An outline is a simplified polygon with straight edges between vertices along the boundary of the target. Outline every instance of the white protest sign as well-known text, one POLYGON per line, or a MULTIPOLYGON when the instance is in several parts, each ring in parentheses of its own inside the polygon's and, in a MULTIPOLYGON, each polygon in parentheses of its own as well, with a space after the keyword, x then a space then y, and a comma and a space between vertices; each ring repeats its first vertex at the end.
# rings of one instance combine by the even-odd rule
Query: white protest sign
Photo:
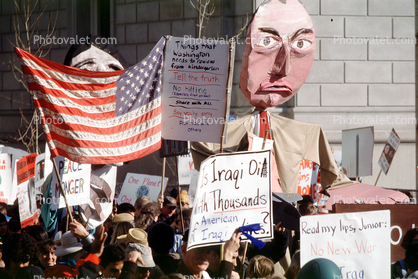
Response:
POLYGON ((226 121, 227 109, 227 91, 229 60, 229 43, 224 40, 207 40, 188 37, 181 38, 169 37, 165 49, 164 73, 162 100, 162 135, 163 139, 215 142, 220 142, 223 128, 226 121))
POLYGON ((372 126, 370 127, 365 127, 353 129, 343 130, 342 133, 342 167, 347 171, 346 175, 349 177, 368 176, 372 175, 372 160, 373 156, 374 136, 374 127, 372 126))
POLYGON ((38 217, 35 190, 35 171, 36 153, 24 157, 18 161, 16 166, 17 182, 17 194, 19 205, 19 213, 21 224, 21 228, 31 225, 35 224, 38 217))
POLYGON ((187 249, 210 245, 215 245, 227 240, 231 237, 236 228, 245 225, 259 223, 263 229, 252 234, 255 238, 262 239, 272 238, 273 234, 271 192, 270 150, 262 151, 241 152, 230 154, 218 154, 210 157, 201 164, 198 182, 190 225, 190 231, 187 249))
POLYGON ((401 140, 400 138, 394 129, 392 129, 391 133, 386 143, 383 151, 379 159, 378 163, 384 173, 387 174, 388 171, 392 162, 394 156, 399 145, 401 140))
POLYGON ((322 215, 315 215, 305 216, 300 218, 300 228, 301 266, 313 259, 318 258, 326 258, 332 260, 340 268, 343 279, 359 278, 366 279, 373 279, 377 278, 386 279, 390 279, 390 226, 390 210, 364 212, 322 215))
POLYGON ((193 159, 191 154, 189 153, 190 154, 177 156, 178 164, 178 174, 179 184, 182 185, 189 185, 193 176, 198 174, 199 173, 195 171, 193 159))
MULTIPOLYGON (((62 156, 58 156, 54 158, 56 161, 60 175, 68 205, 73 206, 88 203, 90 198, 90 184, 91 164, 81 164, 72 161, 62 156)), ((61 189, 55 170, 52 176, 52 204, 51 209, 61 208, 65 207, 65 202, 61 192, 61 189)))
POLYGON ((0 154, 0 202, 4 202, 8 204, 12 204, 14 200, 15 199, 11 200, 12 198, 11 196, 13 187, 12 186, 13 181, 12 168, 11 155, 9 154, 0 154))
MULTIPOLYGON (((118 200, 118 204, 125 203, 129 203, 133 205, 138 197, 145 195, 149 197, 154 201, 157 201, 159 196, 161 192, 161 184, 162 176, 156 176, 143 174, 131 173, 127 173, 124 181, 122 187, 118 200)), ((164 191, 167 184, 168 180, 166 176, 164 179, 164 191)))

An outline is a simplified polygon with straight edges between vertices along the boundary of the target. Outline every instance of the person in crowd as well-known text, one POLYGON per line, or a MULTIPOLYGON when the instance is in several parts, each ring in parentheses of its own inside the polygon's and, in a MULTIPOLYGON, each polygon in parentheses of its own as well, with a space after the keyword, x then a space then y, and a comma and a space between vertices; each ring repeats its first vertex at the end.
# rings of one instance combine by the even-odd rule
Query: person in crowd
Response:
POLYGON ((126 256, 126 250, 121 245, 117 244, 110 244, 104 248, 104 250, 100 258, 100 270, 103 278, 111 278, 118 279, 122 271, 122 270, 126 256))
POLYGON ((39 268, 40 266, 43 271, 46 267, 50 266, 54 266, 55 265, 57 260, 57 255, 56 257, 55 252, 57 248, 57 246, 54 241, 50 239, 46 239, 38 243, 39 255, 39 268))
MULTIPOLYGON (((210 251, 209 247, 193 248, 187 251, 187 244, 189 233, 187 232, 184 237, 183 241, 182 250, 183 258, 176 272, 183 275, 183 278, 190 278, 205 279, 209 279, 210 277, 207 271, 209 265, 210 255, 210 251)), ((241 232, 235 231, 229 240, 225 242, 224 248, 223 259, 225 267, 222 272, 218 273, 218 278, 230 278, 233 268, 233 258, 235 253, 238 249, 240 245, 240 240, 241 232)))
POLYGON ((117 238, 123 235, 126 235, 129 231, 131 229, 134 227, 132 223, 130 222, 121 222, 117 223, 112 234, 110 244, 114 244, 117 242, 117 238))
POLYGON ((4 242, 3 247, 3 260, 6 268, 0 268, 0 278, 4 279, 15 278, 20 268, 27 266, 36 264, 38 260, 39 256, 39 251, 37 247, 36 243, 33 238, 29 235, 25 233, 17 233, 12 235, 4 242))
MULTIPOLYGON (((223 261, 221 261, 221 245, 214 245, 216 246, 211 246, 209 247, 210 251, 209 256, 209 266, 207 270, 207 271, 211 278, 217 277, 219 275, 217 274, 222 274, 224 273, 223 269, 229 269, 231 265, 227 262, 223 261)), ((238 248, 233 255, 232 258, 232 264, 234 268, 237 267, 238 248)), ((232 270, 230 276, 228 277, 233 278, 240 278, 239 274, 236 271, 232 270)))
POLYGON ((148 239, 149 245, 152 251, 153 258, 156 265, 160 268, 162 272, 166 275, 170 274, 176 271, 178 267, 179 261, 174 259, 169 253, 174 244, 174 232, 168 224, 162 222, 154 224, 149 228, 148 235, 148 239))
POLYGON ((7 220, 4 214, 0 213, 0 234, 1 242, 3 242, 4 243, 7 239, 9 237, 8 224, 7 220))
POLYGON ((190 203, 188 193, 186 190, 182 190, 179 195, 178 195, 176 200, 177 200, 178 205, 180 205, 180 203, 183 208, 189 208, 190 203))
POLYGON ((153 260, 151 249, 149 246, 137 243, 130 243, 127 249, 128 259, 124 263, 121 276, 120 275, 119 279, 144 279, 151 278, 151 273, 155 273, 154 274, 153 278, 157 279, 163 277, 164 273, 156 266, 153 260))
POLYGON ((189 228, 192 211, 192 209, 190 208, 186 208, 181 211, 181 214, 178 214, 175 223, 176 226, 174 238, 174 245, 170 250, 171 253, 175 253, 179 254, 181 260, 182 256, 181 250, 181 246, 183 243, 183 232, 187 230, 189 228), (183 227, 181 223, 181 222, 183 219, 183 227))
POLYGON ((286 279, 295 279, 300 269, 300 250, 298 250, 293 254, 292 258, 291 263, 289 267, 284 275, 286 279))
POLYGON ((318 258, 310 261, 305 264, 300 270, 296 278, 297 279, 330 279, 343 278, 339 267, 332 261, 328 259, 322 258, 318 258))
POLYGON ((117 212, 118 214, 127 213, 132 214, 130 215, 135 216, 135 211, 136 211, 134 206, 129 203, 121 203, 117 208, 117 212))
POLYGON ((170 196, 165 196, 164 199, 163 206, 161 210, 161 212, 158 218, 158 222, 164 222, 170 225, 174 222, 176 216, 175 215, 176 210, 177 206, 177 202, 176 202, 175 198, 174 198, 170 196))
POLYGON ((6 203, 2 202, 0 202, 0 214, 7 215, 7 211, 9 207, 6 203))
POLYGON ((148 236, 147 232, 142 229, 136 228, 130 228, 127 233, 127 234, 122 235, 117 237, 116 243, 120 244, 126 248, 126 246, 130 243, 139 243, 144 245, 148 245, 148 236))
POLYGON ((141 209, 141 212, 139 218, 135 223, 135 227, 140 228, 146 231, 147 231, 149 227, 153 224, 158 221, 158 217, 160 214, 161 210, 159 205, 155 202, 151 202, 147 204, 141 209))
POLYGON ((26 233, 30 235, 34 238, 36 242, 40 242, 45 240, 48 239, 48 234, 44 228, 42 226, 38 225, 31 225, 26 227, 21 230, 22 233, 26 233))
POLYGON ((147 196, 143 195, 139 197, 136 200, 134 205, 135 209, 135 219, 137 220, 139 217, 142 207, 146 205, 148 203, 152 202, 151 198, 150 198, 147 196))
POLYGON ((260 255, 256 255, 256 256, 252 258, 249 262, 248 269, 247 267, 246 273, 246 277, 249 278, 268 279, 272 278, 272 276, 274 273, 274 262, 270 259, 264 256, 260 255))
POLYGON ((402 278, 406 278, 414 272, 418 270, 418 240, 412 240, 408 245, 405 252, 405 258, 396 262, 391 265, 391 278, 393 279, 402 278))

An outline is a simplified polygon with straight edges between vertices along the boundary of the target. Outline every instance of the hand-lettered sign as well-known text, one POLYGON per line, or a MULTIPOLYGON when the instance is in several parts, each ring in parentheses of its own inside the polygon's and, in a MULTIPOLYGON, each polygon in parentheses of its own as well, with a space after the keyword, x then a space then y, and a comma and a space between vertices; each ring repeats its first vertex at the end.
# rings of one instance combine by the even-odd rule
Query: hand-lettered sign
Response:
MULTIPOLYGON (((56 160, 67 202, 69 206, 79 205, 88 203, 90 199, 90 186, 91 164, 81 164, 70 160, 62 156, 58 156, 53 159, 56 160)), ((65 207, 65 203, 61 188, 55 170, 52 176, 52 209, 62 208, 65 207)))
POLYGON ((13 204, 14 199, 15 198, 11 197, 12 191, 12 183, 13 179, 12 172, 12 167, 11 154, 0 154, 0 202, 4 202, 8 204, 13 204))
POLYGON ((326 258, 332 260, 340 268, 343 279, 356 278, 370 279, 373 278, 390 279, 390 211, 388 210, 366 212, 303 216, 300 220, 301 246, 301 266, 311 260, 317 258, 326 258))
POLYGON ((166 139, 213 142, 220 143, 223 127, 227 120, 227 91, 229 60, 229 50, 230 44, 224 40, 209 40, 190 38, 180 38, 172 37, 168 39, 165 51, 163 91, 162 98, 162 137, 166 139))
POLYGON ((271 239, 273 234, 272 216, 271 189, 270 150, 262 151, 241 152, 230 154, 218 154, 210 157, 201 164, 190 226, 190 230, 188 242, 188 249, 209 245, 215 245, 227 240, 231 237, 236 228, 245 225, 257 223, 261 224, 262 230, 251 234, 259 239, 271 239))
POLYGON ((38 217, 35 192, 35 170, 36 154, 32 154, 22 158, 18 161, 16 166, 17 180, 17 194, 19 205, 19 214, 21 222, 21 227, 23 228, 27 226, 35 224, 38 217))
MULTIPOLYGON (((159 196, 161 192, 161 176, 156 176, 143 174, 131 173, 127 173, 118 199, 118 204, 125 203, 135 204, 136 199, 140 196, 144 195, 148 196, 152 200, 157 202, 159 196)), ((164 179, 164 189, 168 182, 168 178, 166 176, 164 179)))

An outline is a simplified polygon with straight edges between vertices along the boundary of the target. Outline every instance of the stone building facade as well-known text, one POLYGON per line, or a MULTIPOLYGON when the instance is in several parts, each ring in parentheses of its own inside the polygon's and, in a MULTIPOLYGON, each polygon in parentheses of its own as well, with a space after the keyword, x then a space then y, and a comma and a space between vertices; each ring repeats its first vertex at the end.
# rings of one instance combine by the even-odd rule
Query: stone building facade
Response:
MULTIPOLYGON (((331 146, 340 151, 342 130, 374 125, 375 137, 373 165, 373 176, 363 177, 365 183, 374 184, 380 169, 377 162, 391 129, 395 128, 402 140, 388 175, 380 177, 378 185, 386 188, 416 189, 415 114, 415 4, 413 0, 349 0, 301 0, 313 18, 317 39, 316 57, 307 81, 295 98, 285 104, 269 111, 302 121, 320 124, 325 131, 331 146)), ((39 35, 46 36, 49 14, 53 20, 58 13, 54 37, 59 38, 75 38, 95 34, 117 40, 118 47, 129 64, 134 64, 144 58, 162 35, 197 37, 198 33, 197 24, 198 14, 188 0, 43 0, 35 9, 32 19, 46 9, 39 22, 39 35)), ((5 140, 14 135, 21 122, 21 112, 30 117, 33 106, 29 95, 20 84, 16 82, 10 67, 11 43, 15 40, 13 17, 15 9, 13 0, 1 0, 0 16, 0 139, 5 140)), ((215 10, 206 26, 203 35, 208 38, 230 38, 246 25, 261 0, 214 0, 215 10)), ((238 88, 239 73, 244 41, 242 35, 237 44, 231 114, 238 117, 250 112, 251 108, 245 101, 238 88)), ((118 183, 123 182, 126 172, 144 172, 157 175, 161 172, 161 162, 157 153, 121 168, 118 175, 118 183), (153 167, 144 170, 144 162, 154 161, 153 167)), ((70 45, 63 43, 53 44, 46 58, 61 64, 70 45)), ((23 32, 20 37, 25 40, 23 32)), ((170 179, 174 175, 169 172, 170 179)))

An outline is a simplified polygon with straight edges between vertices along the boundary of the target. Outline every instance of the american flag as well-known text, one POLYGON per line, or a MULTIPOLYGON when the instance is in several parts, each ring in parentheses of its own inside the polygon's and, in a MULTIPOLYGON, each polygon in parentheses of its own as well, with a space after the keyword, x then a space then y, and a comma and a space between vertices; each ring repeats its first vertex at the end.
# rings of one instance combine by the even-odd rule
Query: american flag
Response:
POLYGON ((161 83, 163 55, 166 40, 164 36, 145 59, 137 64, 125 70, 110 72, 95 72, 69 67, 40 58, 16 48, 16 52, 31 93, 35 107, 40 117, 44 132, 53 156, 61 155, 73 161, 88 164, 105 164, 129 161, 149 154, 159 149, 161 145, 161 83))

